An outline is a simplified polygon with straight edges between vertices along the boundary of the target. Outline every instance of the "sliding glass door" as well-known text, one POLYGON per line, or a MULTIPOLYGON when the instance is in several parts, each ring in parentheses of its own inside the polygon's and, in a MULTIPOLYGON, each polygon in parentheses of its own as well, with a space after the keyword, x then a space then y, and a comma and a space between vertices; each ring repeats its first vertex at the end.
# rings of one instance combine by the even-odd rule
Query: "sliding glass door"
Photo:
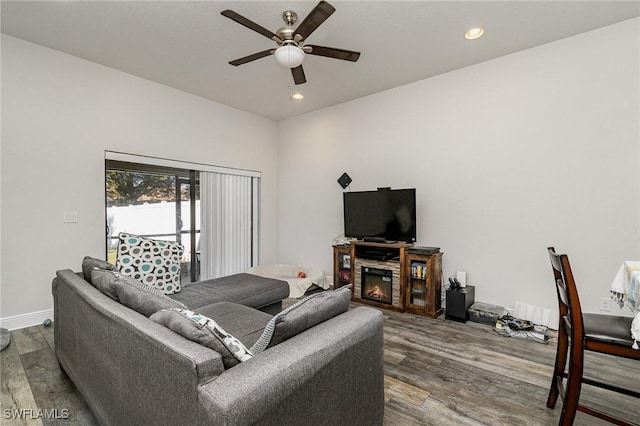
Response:
POLYGON ((119 233, 129 233, 154 239, 178 242, 184 246, 184 254, 181 267, 181 284, 244 272, 258 263, 259 172, 248 171, 107 152, 105 165, 106 201, 106 248, 108 261, 115 265, 119 233))

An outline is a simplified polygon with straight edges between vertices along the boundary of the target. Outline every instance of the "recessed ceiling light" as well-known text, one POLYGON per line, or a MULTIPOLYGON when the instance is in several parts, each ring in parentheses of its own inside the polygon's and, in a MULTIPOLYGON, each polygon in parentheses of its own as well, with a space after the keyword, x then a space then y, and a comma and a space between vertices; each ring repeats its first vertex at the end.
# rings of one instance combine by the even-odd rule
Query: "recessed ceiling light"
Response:
POLYGON ((295 100, 302 100, 304 97, 305 96, 301 93, 297 92, 292 95, 291 98, 295 100))
POLYGON ((465 39, 472 40, 479 38, 484 34, 484 29, 480 27, 476 27, 468 30, 465 34, 465 39))

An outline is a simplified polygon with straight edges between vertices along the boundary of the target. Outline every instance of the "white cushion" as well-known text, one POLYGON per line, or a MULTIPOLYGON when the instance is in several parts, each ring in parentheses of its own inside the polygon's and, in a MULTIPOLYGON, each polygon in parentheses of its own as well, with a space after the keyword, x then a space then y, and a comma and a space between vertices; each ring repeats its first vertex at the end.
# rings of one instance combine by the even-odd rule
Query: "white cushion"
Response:
POLYGON ((290 289, 289 298, 298 298, 302 297, 311 285, 314 284, 326 290, 331 287, 326 281, 323 273, 321 269, 313 267, 299 267, 291 265, 281 264, 269 264, 267 265, 262 265, 250 268, 247 272, 256 275, 264 277, 283 280, 288 282, 290 289), (307 276, 304 278, 298 278, 299 272, 303 272, 307 276))

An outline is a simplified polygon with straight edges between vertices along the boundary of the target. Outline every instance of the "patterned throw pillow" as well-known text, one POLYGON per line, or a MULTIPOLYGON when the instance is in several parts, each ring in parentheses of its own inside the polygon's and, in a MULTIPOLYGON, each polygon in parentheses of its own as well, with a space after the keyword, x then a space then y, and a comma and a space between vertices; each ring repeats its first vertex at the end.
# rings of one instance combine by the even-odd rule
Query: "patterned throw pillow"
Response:
POLYGON ((253 357, 253 354, 236 338, 227 332, 218 324, 213 320, 205 316, 186 309, 165 309, 151 315, 150 319, 166 327, 188 339, 210 348, 221 354, 223 364, 226 369, 230 368, 253 357))
POLYGON ((347 311, 351 298, 351 284, 336 290, 313 294, 293 304, 273 317, 266 326, 262 334, 250 350, 254 355, 278 344, 316 325, 347 311))
POLYGON ((147 285, 160 289, 166 294, 172 294, 180 291, 180 264, 184 250, 183 246, 175 242, 161 241, 124 233, 120 233, 117 260, 117 270, 121 273, 142 282, 147 285))

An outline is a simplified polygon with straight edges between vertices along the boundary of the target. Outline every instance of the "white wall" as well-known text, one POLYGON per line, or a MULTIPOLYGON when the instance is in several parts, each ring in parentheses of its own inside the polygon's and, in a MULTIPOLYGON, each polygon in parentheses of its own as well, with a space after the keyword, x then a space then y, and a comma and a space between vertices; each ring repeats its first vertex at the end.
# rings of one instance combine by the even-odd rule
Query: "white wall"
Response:
POLYGON ((570 255, 585 311, 597 311, 600 297, 608 297, 609 286, 622 260, 640 258, 639 30, 640 20, 635 19, 449 73, 279 123, 279 261, 320 266, 328 274, 332 269, 331 240, 342 232, 342 190, 335 180, 346 170, 353 179, 351 190, 370 190, 382 186, 417 188, 418 244, 442 247, 445 277, 455 276, 455 270, 466 270, 469 284, 476 285, 476 300, 513 307, 516 300, 557 310, 547 249, 550 244, 570 255))
POLYGON ((639 20, 636 19, 278 123, 246 113, 62 53, 2 35, 2 97, 0 319, 52 309, 50 282, 57 268, 78 269, 83 255, 104 256, 104 150, 109 150, 262 171, 261 255, 263 263, 277 262, 316 265, 331 273, 331 240, 342 232, 342 192, 335 180, 346 170, 354 179, 351 190, 367 190, 382 186, 418 188, 419 244, 443 247, 445 277, 465 269, 480 301, 512 306, 517 300, 552 308, 556 307, 545 248, 552 244, 571 255, 586 311, 596 311, 622 259, 640 259, 639 20), (63 224, 62 214, 68 210, 79 211, 79 224, 63 224))
POLYGON ((79 270, 83 255, 105 257, 104 151, 108 150, 223 166, 262 171, 261 240, 262 261, 276 262, 277 179, 276 122, 243 112, 87 61, 2 34, 2 261, 0 319, 52 309, 51 280, 58 269, 69 268, 79 270), (78 211, 79 224, 63 224, 63 211, 78 211))

